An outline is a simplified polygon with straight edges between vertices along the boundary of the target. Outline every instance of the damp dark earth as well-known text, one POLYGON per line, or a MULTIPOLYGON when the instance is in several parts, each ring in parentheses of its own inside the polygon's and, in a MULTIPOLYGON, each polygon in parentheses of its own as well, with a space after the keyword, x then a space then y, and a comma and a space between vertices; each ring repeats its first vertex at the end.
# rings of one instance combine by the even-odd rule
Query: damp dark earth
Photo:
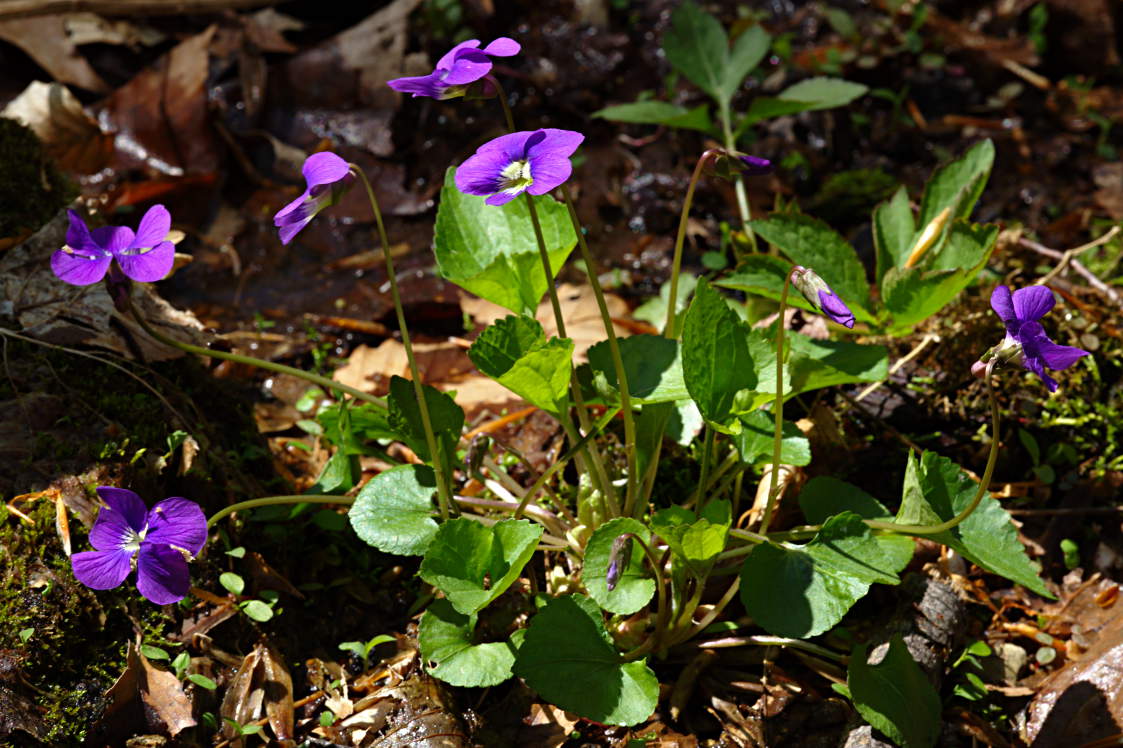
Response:
POLYGON ((1109 0, 758 0, 395 0, 363 3, 251 0, 0 0, 0 656, 0 744, 16 746, 433 746, 813 746, 1110 746, 1123 744, 1123 433, 1123 4, 1109 0))

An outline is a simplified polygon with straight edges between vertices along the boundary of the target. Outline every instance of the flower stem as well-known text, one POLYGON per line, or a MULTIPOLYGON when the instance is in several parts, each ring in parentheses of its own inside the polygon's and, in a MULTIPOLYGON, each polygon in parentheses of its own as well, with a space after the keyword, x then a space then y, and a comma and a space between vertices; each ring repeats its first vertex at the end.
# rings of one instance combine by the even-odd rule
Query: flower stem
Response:
POLYGON ((673 254, 668 301, 667 315, 663 333, 666 338, 677 339, 676 323, 677 294, 685 236, 696 187, 701 177, 705 164, 717 153, 717 149, 707 149, 699 158, 693 170, 681 210, 673 254))
POLYGON ((590 285, 594 293, 605 330, 616 375, 625 433, 624 449, 627 463, 626 489, 623 516, 633 516, 636 507, 638 480, 636 461, 636 428, 631 403, 629 384, 613 322, 599 281, 597 265, 588 246, 581 223, 567 185, 563 184, 562 191, 585 265, 590 285))
POLYGON ((387 407, 385 400, 328 378, 297 368, 249 356, 204 348, 174 339, 155 330, 138 311, 129 294, 126 298, 128 308, 131 315, 148 335, 162 344, 179 349, 187 353, 253 366, 262 369, 290 375, 320 386, 328 390, 336 390, 345 393, 358 400, 372 404, 383 409, 387 407))
POLYGON ((504 89, 497 79, 491 75, 487 75, 486 80, 492 84, 496 89, 498 99, 503 111, 508 132, 513 133, 516 129, 512 112, 504 89))
POLYGON ((640 545, 655 576, 658 594, 657 608, 655 625, 650 635, 637 647, 621 656, 621 662, 630 662, 638 659, 656 648, 662 637, 670 611, 668 605, 667 583, 663 573, 663 563, 648 544, 644 540, 634 533, 624 533, 640 545))
POLYGON ((934 525, 909 525, 886 521, 867 520, 866 524, 875 529, 892 531, 900 534, 921 535, 935 535, 952 529, 967 519, 977 508, 986 494, 996 465, 998 452, 1000 420, 999 409, 991 381, 993 363, 988 367, 986 379, 990 404, 992 427, 992 438, 987 462, 977 490, 970 503, 953 518, 934 525))
POLYGON ((783 402, 783 360, 786 304, 794 268, 787 273, 781 294, 777 318, 776 379, 776 393, 773 405, 774 422, 773 449, 769 491, 760 529, 761 534, 766 534, 772 519, 775 504, 778 497, 779 472, 782 446, 783 402))
POLYGON ((704 505, 703 496, 708 485, 709 474, 715 436, 715 431, 708 424, 704 426, 705 434, 703 441, 700 470, 697 486, 692 501, 696 508, 699 513, 704 505))
POLYGON ((218 521, 235 512, 267 506, 300 504, 307 503, 335 504, 348 506, 354 503, 356 497, 324 495, 285 495, 259 498, 240 502, 223 508, 210 517, 207 522, 208 528, 213 527, 218 521))
MULTIPOLYGON (((755 235, 750 226, 751 212, 742 174, 738 174, 734 181, 734 187, 743 230, 752 252, 757 250, 755 235)), ((735 137, 732 128, 731 113, 728 105, 722 105, 719 111, 719 117, 722 126, 725 148, 730 151, 736 151, 735 137)))
MULTIPOLYGON (((547 289, 554 315, 558 336, 567 337, 565 323, 554 281, 554 275, 542 228, 532 196, 524 192, 541 262, 545 273, 547 289)), ((592 467, 591 474, 595 486, 613 509, 614 514, 619 514, 620 506, 603 461, 595 442, 591 441, 586 446, 585 453, 592 467)), ((579 424, 584 432, 589 433, 589 422, 576 373, 570 363, 570 391, 577 415, 579 424)), ((561 424, 572 444, 578 443, 580 439, 566 417, 561 424)))
POLYGON ((447 519, 455 510, 450 498, 451 494, 450 477, 444 464, 444 456, 438 445, 431 418, 423 384, 414 354, 401 300, 389 242, 379 205, 367 176, 357 165, 352 164, 350 169, 360 177, 365 188, 376 223, 401 336, 408 361, 428 450, 431 456, 438 489, 438 501, 442 519, 447 519))

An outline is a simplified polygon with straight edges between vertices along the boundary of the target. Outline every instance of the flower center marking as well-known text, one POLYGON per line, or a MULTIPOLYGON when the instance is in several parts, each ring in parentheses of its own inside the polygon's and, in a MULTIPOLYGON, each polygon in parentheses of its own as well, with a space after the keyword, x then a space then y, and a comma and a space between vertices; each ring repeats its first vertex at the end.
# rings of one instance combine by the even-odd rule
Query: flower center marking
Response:
POLYGON ((533 184, 529 160, 524 160, 511 161, 500 173, 499 186, 501 192, 516 193, 522 191, 533 184))

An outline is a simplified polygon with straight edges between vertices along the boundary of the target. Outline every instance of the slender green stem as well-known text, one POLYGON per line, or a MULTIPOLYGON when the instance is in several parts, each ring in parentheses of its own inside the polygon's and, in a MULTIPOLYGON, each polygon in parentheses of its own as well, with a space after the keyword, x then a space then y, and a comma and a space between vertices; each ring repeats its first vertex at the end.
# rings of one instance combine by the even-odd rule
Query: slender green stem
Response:
POLYGON ((673 254, 668 299, 667 315, 663 333, 666 338, 677 339, 676 320, 677 296, 682 257, 689 216, 691 210, 696 187, 701 177, 705 164, 718 153, 718 149, 707 149, 698 159, 692 173, 680 213, 680 218, 676 236, 673 254))
POLYGON ((704 504, 703 495, 708 485, 709 472, 712 455, 715 436, 715 431, 708 424, 704 426, 705 432, 703 443, 700 470, 697 487, 691 501, 700 511, 704 504))
MULTIPOLYGON (((952 518, 943 522, 931 525, 912 525, 880 520, 864 520, 865 524, 875 531, 919 536, 939 534, 955 528, 969 517, 979 506, 989 487, 997 461, 1000 423, 999 409, 991 381, 992 364, 988 369, 986 378, 990 403, 992 427, 992 437, 986 465, 974 497, 964 509, 952 518)), ((773 533, 768 536, 771 541, 804 539, 812 536, 821 529, 821 525, 799 526, 783 533, 773 533)), ((737 534, 742 531, 731 530, 731 534, 737 534)))
POLYGON ((212 527, 219 521, 232 513, 267 506, 312 503, 345 505, 349 506, 354 503, 356 497, 324 495, 283 495, 254 499, 236 503, 221 509, 208 519, 207 526, 212 527))
POLYGON ((326 377, 320 376, 304 370, 249 356, 204 348, 177 340, 155 330, 144 318, 135 307, 131 295, 126 297, 129 310, 132 316, 148 335, 162 344, 190 353, 252 366, 266 370, 291 375, 320 386, 329 391, 333 389, 345 393, 358 400, 370 403, 384 409, 388 406, 384 400, 326 377))
POLYGON ((689 640, 707 628, 724 610, 738 592, 740 583, 740 576, 736 576, 720 600, 698 621, 683 634, 676 637, 670 644, 672 646, 680 642, 689 640))
POLYGON ((498 80, 493 75, 488 75, 486 78, 496 89, 498 99, 503 111, 508 132, 514 133, 516 129, 512 112, 504 89, 498 80))
POLYGON ((389 241, 378 202, 368 179, 363 171, 352 163, 351 170, 359 176, 365 188, 376 223, 401 336, 408 361, 426 441, 436 476, 438 501, 442 519, 447 519, 454 510, 451 500, 450 476, 444 464, 444 456, 439 447, 433 427, 424 387, 414 354, 401 300, 389 241))
MULTIPOLYGON (((558 336, 567 337, 565 322, 554 280, 554 274, 541 225, 532 196, 528 192, 524 194, 547 284, 547 289, 554 315, 558 336)), ((621 509, 601 456, 594 442, 590 441, 584 452, 591 464, 590 472, 594 484, 617 515, 621 509)), ((571 364, 570 391, 581 428, 586 434, 589 429, 589 422, 576 373, 571 364)), ((562 424, 572 444, 576 444, 581 439, 573 434, 574 430, 567 418, 562 418, 562 424)))
POLYGON ((977 508, 986 494, 997 462, 1000 422, 999 410, 990 376, 994 366, 993 361, 988 367, 986 376, 992 421, 992 438, 987 462, 977 490, 970 503, 953 518, 934 525, 910 525, 878 520, 867 520, 866 524, 874 529, 891 531, 902 534, 919 535, 932 535, 942 533, 952 529, 968 518, 977 508))
POLYGON ((598 268, 586 241, 583 229, 567 186, 563 183, 562 191, 585 265, 589 282, 594 294, 606 333, 610 352, 616 374, 625 434, 624 448, 627 465, 627 480, 623 516, 633 516, 637 508, 636 503, 639 477, 636 464, 636 430, 627 375, 613 323, 598 276, 598 268))
POLYGON ((640 545, 654 574, 657 587, 658 596, 655 626, 650 635, 640 645, 621 656, 622 662, 630 662, 638 659, 656 648, 662 638, 669 611, 667 604, 668 598, 663 568, 664 564, 645 541, 634 533, 624 533, 640 545))
POLYGON ((569 450, 551 464, 525 492, 514 515, 516 519, 521 518, 523 512, 549 479, 569 461, 584 450, 588 442, 592 440, 615 415, 616 410, 610 410, 583 436, 579 437, 578 441, 570 446, 569 450))
MULTIPOLYGON (((734 188, 743 229, 752 252, 757 250, 755 235, 750 226, 751 212, 742 174, 737 174, 734 180, 734 188)), ((719 117, 722 126, 725 148, 730 151, 736 151, 736 144, 731 121, 731 113, 727 104, 719 108, 719 117)))
MULTIPOLYGON (((540 507, 532 506, 526 508, 526 514, 535 520, 547 530, 564 540, 567 529, 563 524, 558 516, 540 507)), ((488 509, 495 509, 506 512, 512 512, 519 506, 513 502, 455 495, 453 500, 459 505, 465 507, 476 507, 488 509)))
POLYGON ((792 274, 791 269, 786 276, 780 299, 777 319, 776 350, 776 393, 773 405, 774 425, 774 439, 770 478, 770 487, 760 530, 761 534, 766 534, 772 519, 775 504, 778 497, 779 474, 782 445, 784 346, 786 304, 791 282, 792 274))
POLYGON ((813 643, 798 639, 765 635, 749 636, 725 637, 720 639, 696 642, 690 642, 691 647, 710 649, 731 648, 749 645, 764 646, 777 646, 803 650, 840 663, 847 663, 848 657, 813 643))

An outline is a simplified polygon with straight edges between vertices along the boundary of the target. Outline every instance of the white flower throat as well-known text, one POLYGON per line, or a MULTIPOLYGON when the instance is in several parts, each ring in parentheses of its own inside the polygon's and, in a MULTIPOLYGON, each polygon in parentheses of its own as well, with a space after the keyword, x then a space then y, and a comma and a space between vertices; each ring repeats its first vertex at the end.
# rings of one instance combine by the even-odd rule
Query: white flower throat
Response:
POLYGON ((500 173, 499 186, 501 192, 517 192, 525 189, 533 184, 529 160, 519 160, 512 162, 502 169, 500 173))

